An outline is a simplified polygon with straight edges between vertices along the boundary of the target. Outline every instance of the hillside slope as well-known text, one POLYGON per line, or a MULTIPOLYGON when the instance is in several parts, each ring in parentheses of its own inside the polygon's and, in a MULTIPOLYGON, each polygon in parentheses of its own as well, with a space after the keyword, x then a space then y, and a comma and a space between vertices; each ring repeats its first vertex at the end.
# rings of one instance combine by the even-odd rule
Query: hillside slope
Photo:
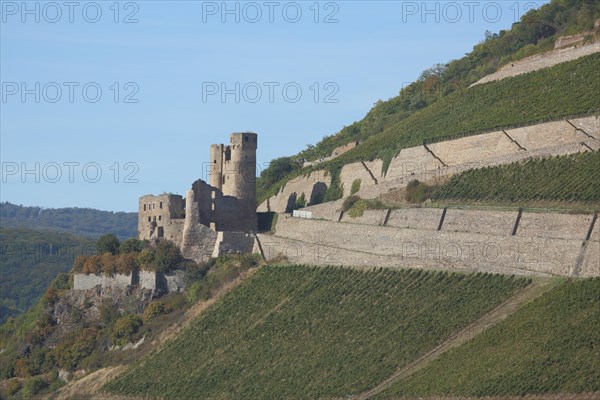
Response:
POLYGON ((527 283, 527 279, 485 274, 467 275, 384 269, 365 271, 349 269, 294 266, 266 266, 248 281, 202 315, 173 341, 106 386, 106 391, 117 394, 184 399, 211 398, 305 398, 342 397, 368 389, 457 330, 491 309, 527 283))
MULTIPOLYGON (((529 11, 509 30, 494 33, 486 32, 485 40, 473 47, 473 51, 460 59, 454 60, 446 64, 438 64, 427 70, 413 83, 400 91, 400 95, 385 101, 378 101, 362 120, 355 122, 294 156, 273 160, 269 168, 263 171, 258 182, 259 202, 274 194, 287 181, 298 174, 302 159, 314 160, 320 157, 329 156, 334 148, 355 141, 364 141, 389 129, 420 110, 425 109, 455 92, 464 92, 467 87, 481 78, 494 72, 500 67, 516 60, 553 49, 555 41, 561 36, 575 34, 592 30, 595 22, 600 16, 600 3, 593 0, 572 0, 564 1, 554 0, 536 10, 529 11)), ((551 118, 551 114, 543 113, 537 117, 551 118)), ((373 151, 363 159, 368 159, 374 157, 373 151)), ((385 143, 379 148, 383 150, 390 143, 385 143)), ((488 129, 485 127, 473 127, 469 129, 488 129)), ((520 93, 527 94, 527 89, 523 89, 520 93)), ((598 74, 590 74, 593 80, 598 74)), ((525 123, 516 119, 513 123, 525 123)), ((560 85, 560 80, 551 83, 560 85)), ((512 111, 524 112, 516 108, 512 111)), ((570 100, 563 103, 569 105, 570 100)), ((527 104, 531 108, 535 104, 527 104)))
POLYGON ((59 232, 9 228, 1 227, 0 232, 0 302, 2 306, 0 316, 0 322, 4 321, 6 317, 25 310, 37 302, 50 283, 60 273, 69 271, 76 256, 95 251, 95 242, 87 238, 59 232))
POLYGON ((556 289, 535 300, 518 311, 505 321, 467 343, 450 351, 410 378, 397 384, 377 398, 385 399, 406 396, 448 395, 465 396, 523 395, 534 393, 561 393, 600 392, 600 278, 568 281, 556 289))
POLYGON ((70 208, 46 209, 39 207, 30 207, 18 205, 3 201, 0 205, 0 223, 1 227, 24 228, 43 230, 61 231, 80 236, 86 236, 95 238, 108 233, 114 233, 121 239, 132 237, 137 237, 137 213, 115 212, 102 211, 88 208, 70 208))

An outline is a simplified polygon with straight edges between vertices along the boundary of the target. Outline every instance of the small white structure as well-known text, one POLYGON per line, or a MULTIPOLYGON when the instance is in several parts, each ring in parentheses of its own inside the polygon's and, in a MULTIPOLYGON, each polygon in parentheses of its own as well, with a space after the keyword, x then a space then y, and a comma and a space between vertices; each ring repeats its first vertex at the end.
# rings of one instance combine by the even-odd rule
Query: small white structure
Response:
POLYGON ((312 212, 308 211, 297 210, 293 210, 292 216, 298 218, 312 219, 312 212))

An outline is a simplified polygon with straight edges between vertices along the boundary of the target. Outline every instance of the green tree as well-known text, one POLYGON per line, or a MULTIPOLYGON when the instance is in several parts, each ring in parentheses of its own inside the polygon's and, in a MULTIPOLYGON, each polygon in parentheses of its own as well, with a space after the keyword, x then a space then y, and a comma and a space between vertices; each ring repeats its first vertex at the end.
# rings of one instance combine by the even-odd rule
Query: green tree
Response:
POLYGON ((165 240, 160 240, 156 245, 154 262, 156 266, 157 272, 167 272, 171 270, 175 269, 182 263, 183 259, 179 248, 173 243, 169 241, 165 240))
POLYGON ((113 255, 117 254, 119 249, 120 243, 116 235, 112 234, 107 234, 102 236, 97 240, 96 245, 97 251, 99 255, 106 253, 109 253, 113 255))

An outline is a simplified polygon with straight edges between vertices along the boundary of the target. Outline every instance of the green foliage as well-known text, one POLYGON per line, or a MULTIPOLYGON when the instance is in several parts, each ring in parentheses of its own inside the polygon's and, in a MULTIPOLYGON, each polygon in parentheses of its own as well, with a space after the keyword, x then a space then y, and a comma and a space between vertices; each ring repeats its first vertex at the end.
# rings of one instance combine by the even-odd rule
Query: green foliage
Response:
POLYGON ((345 199, 344 200, 342 204, 342 211, 346 212, 350 210, 354 205, 356 203, 362 199, 359 196, 353 195, 351 196, 350 196, 345 199))
POLYGON ((399 382, 383 394, 380 398, 413 397, 425 397, 441 395, 456 397, 471 396, 483 397, 512 395, 517 396, 536 393, 575 393, 600 391, 598 376, 600 369, 600 278, 570 280, 520 309, 506 320, 461 346, 451 350, 406 380, 399 382))
MULTIPOLYGON (((205 263, 200 264, 199 268, 206 272, 200 279, 192 283, 188 289, 188 299, 191 304, 199 300, 207 300, 213 296, 223 285, 236 279, 241 273, 259 265, 260 261, 260 256, 253 254, 239 254, 237 255, 229 255, 211 259, 205 263)), ((190 281, 188 277, 188 285, 190 281)))
POLYGON ((142 241, 135 238, 130 238, 120 243, 119 249, 119 254, 134 253, 139 253, 148 245, 148 241, 142 241))
POLYGON ((526 279, 485 274, 466 275, 414 270, 377 269, 369 271, 333 267, 265 266, 251 278, 203 313, 176 338, 105 386, 104 390, 114 394, 183 399, 213 398, 292 399, 349 397, 375 385, 434 346, 453 332, 473 321, 510 296, 517 289, 526 285, 526 279))
POLYGON ((128 314, 120 318, 115 321, 111 328, 111 337, 114 344, 119 345, 124 345, 132 341, 139 330, 143 324, 143 320, 139 316, 132 314, 128 314))
POLYGON ((350 194, 353 195, 357 193, 360 189, 362 180, 360 179, 355 179, 352 183, 351 187, 351 191, 350 194))
POLYGON ((143 320, 145 324, 149 322, 156 317, 166 312, 166 308, 164 303, 160 301, 153 301, 144 309, 143 316, 143 320))
POLYGON ((304 208, 306 205, 306 201, 305 194, 303 191, 300 196, 296 199, 296 209, 304 208))
POLYGON ((48 387, 48 383, 44 379, 40 377, 33 377, 28 379, 27 379, 23 385, 23 390, 22 388, 21 394, 23 399, 31 399, 35 396, 42 392, 42 391, 48 387))
POLYGON ((168 272, 175 269, 180 266, 183 260, 183 257, 180 250, 178 246, 171 242, 166 240, 161 240, 156 244, 155 251, 154 263, 156 267, 157 272, 168 272))
POLYGON ((77 236, 96 238, 109 232, 114 232, 121 239, 137 236, 137 213, 110 212, 84 208, 71 208, 49 209, 38 207, 26 207, 3 201, 0 205, 0 225, 4 228, 25 228, 29 229, 58 231, 77 236))
POLYGON ((352 207, 348 210, 348 214, 351 218, 355 218, 363 216, 365 210, 366 211, 367 210, 369 205, 367 201, 361 199, 354 203, 352 207))
POLYGON ((7 228, 1 227, 0 232, 0 322, 5 321, 8 316, 17 314, 34 305, 58 274, 68 271, 74 255, 85 254, 87 250, 93 249, 93 241, 88 239, 57 232, 7 228))
POLYGON ((112 234, 107 234, 102 236, 97 240, 96 244, 96 248, 99 255, 106 254, 104 253, 109 253, 113 255, 117 254, 119 249, 120 243, 116 235, 112 234))
POLYGON ((71 371, 72 371, 78 368, 84 359, 90 355, 95 349, 97 343, 98 331, 96 328, 84 328, 84 329, 71 335, 54 349, 54 354, 58 367, 71 371))
POLYGON ((600 204, 600 180, 598 176, 600 168, 600 151, 577 154, 529 160, 525 162, 515 163, 466 171, 453 177, 450 181, 436 189, 432 195, 433 200, 487 201, 503 202, 554 201, 590 203, 600 204))
POLYGON ((406 189, 405 198, 408 202, 415 203, 421 203, 430 198, 433 188, 424 183, 417 180, 413 180, 408 183, 406 189))

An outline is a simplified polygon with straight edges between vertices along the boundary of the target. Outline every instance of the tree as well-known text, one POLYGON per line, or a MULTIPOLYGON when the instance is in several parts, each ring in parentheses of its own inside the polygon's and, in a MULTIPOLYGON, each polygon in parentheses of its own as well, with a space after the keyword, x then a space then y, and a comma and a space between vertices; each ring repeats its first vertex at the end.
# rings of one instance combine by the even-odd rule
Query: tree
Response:
POLYGON ((109 253, 113 255, 117 254, 119 249, 120 243, 116 235, 112 234, 107 234, 100 237, 96 243, 97 251, 99 255, 106 253, 109 253))
POLYGON ((146 245, 147 242, 139 240, 135 238, 129 238, 121 243, 119 247, 119 253, 121 254, 132 253, 138 253, 142 251, 146 245))
POLYGON ((158 272, 167 272, 176 268, 180 265, 183 260, 180 250, 175 244, 169 241, 165 240, 160 240, 156 245, 154 262, 155 262, 158 272))

